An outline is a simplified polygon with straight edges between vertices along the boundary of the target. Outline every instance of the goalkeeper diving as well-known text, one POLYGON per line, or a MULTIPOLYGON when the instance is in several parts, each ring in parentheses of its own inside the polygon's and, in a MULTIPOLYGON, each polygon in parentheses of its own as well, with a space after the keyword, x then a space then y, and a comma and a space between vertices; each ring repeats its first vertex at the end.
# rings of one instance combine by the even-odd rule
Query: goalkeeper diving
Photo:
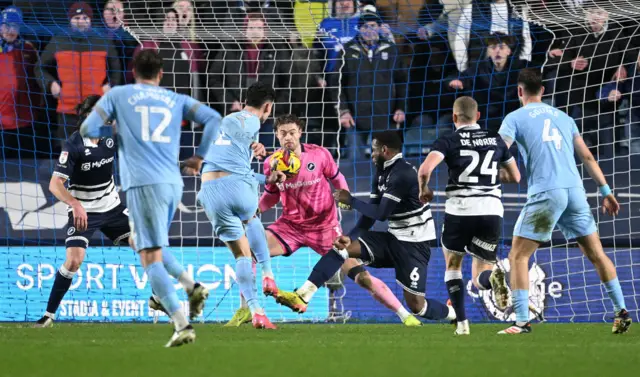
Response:
POLYGON ((507 115, 499 131, 508 147, 517 142, 528 172, 528 199, 514 227, 512 247, 509 256, 511 269, 510 280, 517 322, 498 334, 522 334, 531 332, 528 307, 529 299, 529 259, 542 243, 550 241, 556 223, 568 241, 575 238, 581 250, 594 266, 613 304, 615 316, 612 332, 618 334, 627 332, 631 324, 631 318, 626 309, 624 297, 614 264, 604 252, 584 189, 582 179, 575 164, 574 153, 578 155, 588 173, 599 186, 602 197, 602 212, 611 215, 617 215, 620 207, 601 170, 580 134, 574 120, 563 112, 541 102, 544 89, 540 73, 531 69, 524 69, 518 75, 518 95, 523 107, 507 115))
MULTIPOLYGON (((273 183, 265 185, 264 190, 259 202, 259 212, 265 212, 281 201, 284 213, 275 222, 267 227, 268 252, 271 257, 282 256, 290 256, 302 247, 309 247, 322 256, 332 249, 334 240, 343 235, 338 219, 336 207, 332 194, 331 186, 337 190, 348 190, 348 186, 344 177, 327 149, 317 145, 300 143, 305 123, 295 115, 291 114, 281 116, 275 121, 274 129, 281 148, 264 161, 264 173, 270 175, 274 170, 284 172, 289 177, 286 183, 273 183)), ((398 315, 402 322, 408 326, 420 326, 420 322, 406 310, 385 283, 373 276, 355 259, 348 259, 342 266, 342 271, 370 293, 375 299, 398 315)), ((226 326, 238 326, 251 321, 251 314, 244 299, 242 306, 226 326)), ((255 234, 255 238, 264 237, 264 232, 257 221, 250 221, 246 228, 248 235, 255 234)), ((295 293, 279 291, 276 301, 293 305, 290 301, 295 299, 295 293)), ((300 307, 300 312, 307 309, 300 307)))

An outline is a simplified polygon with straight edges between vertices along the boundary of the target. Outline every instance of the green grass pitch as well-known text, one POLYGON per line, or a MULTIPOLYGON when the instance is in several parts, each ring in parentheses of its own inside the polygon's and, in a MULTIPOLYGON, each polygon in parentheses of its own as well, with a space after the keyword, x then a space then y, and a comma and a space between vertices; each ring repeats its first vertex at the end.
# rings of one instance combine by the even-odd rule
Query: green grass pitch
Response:
POLYGON ((478 376, 533 376, 540 377, 631 376, 640 373, 640 330, 632 327, 629 333, 619 336, 610 334, 610 324, 536 324, 532 334, 517 336, 496 336, 496 332, 506 325, 471 324, 471 337, 454 337, 452 326, 437 324, 414 328, 406 328, 400 325, 327 325, 282 324, 278 331, 258 331, 248 326, 241 328, 224 328, 220 325, 196 324, 197 343, 174 349, 163 349, 173 330, 166 324, 57 324, 52 329, 35 329, 28 325, 0 324, 0 376, 23 377, 81 376, 154 377, 204 376, 209 377, 299 376, 304 377, 438 376, 455 377, 478 376))

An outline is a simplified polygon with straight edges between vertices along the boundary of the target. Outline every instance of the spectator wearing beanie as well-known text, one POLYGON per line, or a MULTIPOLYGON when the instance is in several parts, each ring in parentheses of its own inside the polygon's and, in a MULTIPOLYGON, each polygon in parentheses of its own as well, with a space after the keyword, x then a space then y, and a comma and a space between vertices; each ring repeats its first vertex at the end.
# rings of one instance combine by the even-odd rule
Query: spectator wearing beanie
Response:
POLYGON ((32 123, 36 112, 40 111, 41 101, 40 89, 35 81, 34 68, 38 61, 38 55, 33 45, 29 42, 23 40, 20 35, 20 30, 22 23, 22 12, 17 8, 12 6, 4 9, 0 15, 0 129, 2 133, 0 143, 2 150, 0 154, 7 158, 16 157, 20 155, 26 157, 34 157, 34 135, 32 123))
POLYGON ((122 68, 116 51, 111 42, 94 33, 91 27, 93 14, 92 8, 86 2, 76 2, 70 8, 68 12, 70 28, 67 33, 53 37, 41 55, 41 68, 36 70, 44 90, 50 92, 57 100, 58 128, 56 132, 51 131, 51 136, 59 139, 57 144, 62 145, 67 136, 74 132, 77 126, 76 106, 86 97, 90 95, 104 95, 112 86, 120 84, 122 68))

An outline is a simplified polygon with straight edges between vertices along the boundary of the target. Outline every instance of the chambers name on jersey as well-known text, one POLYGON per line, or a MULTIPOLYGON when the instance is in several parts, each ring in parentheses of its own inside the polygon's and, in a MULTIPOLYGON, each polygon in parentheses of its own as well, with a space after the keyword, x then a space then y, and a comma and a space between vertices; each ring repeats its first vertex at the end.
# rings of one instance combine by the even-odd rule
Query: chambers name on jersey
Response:
POLYGON ((501 199, 502 193, 500 186, 499 165, 507 164, 513 159, 504 141, 496 132, 482 129, 477 125, 461 126, 453 133, 448 134, 437 139, 432 146, 431 153, 440 153, 449 168, 449 180, 445 191, 447 198, 445 209, 446 213, 459 216, 471 216, 494 215, 503 216, 504 211, 501 199))
MULTIPOLYGON (((116 189, 113 174, 113 165, 117 146, 113 138, 99 138, 97 145, 88 138, 83 138, 78 132, 74 132, 65 143, 55 167, 53 174, 68 180, 68 189, 71 195, 81 202, 87 213, 102 213, 107 212, 119 205, 121 201, 116 189)), ((69 206, 67 211, 72 211, 69 206)))

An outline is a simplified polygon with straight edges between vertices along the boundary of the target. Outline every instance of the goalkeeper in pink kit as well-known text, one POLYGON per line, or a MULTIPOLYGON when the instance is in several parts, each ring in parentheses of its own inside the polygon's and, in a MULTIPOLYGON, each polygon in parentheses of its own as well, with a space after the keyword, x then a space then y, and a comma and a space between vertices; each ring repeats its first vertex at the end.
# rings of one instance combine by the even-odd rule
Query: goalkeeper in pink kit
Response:
MULTIPOLYGON (((264 162, 264 174, 269 174, 273 168, 279 169, 278 164, 290 175, 286 182, 279 184, 266 184, 259 202, 259 212, 265 212, 281 201, 283 208, 283 214, 277 221, 267 227, 266 236, 271 257, 280 256, 289 256, 305 245, 322 255, 332 248, 335 239, 343 234, 338 220, 335 202, 332 195, 331 184, 336 189, 348 190, 348 186, 344 177, 340 172, 330 153, 323 147, 311 144, 300 143, 304 123, 294 115, 283 115, 276 120, 274 128, 282 150, 271 156, 264 162), (281 159, 277 158, 283 154, 288 155, 289 160, 281 159)), ((420 326, 420 322, 404 308, 385 283, 373 276, 355 259, 348 259, 342 267, 343 271, 359 285, 368 291, 379 302, 397 314, 406 326, 420 326)), ((226 326, 238 326, 251 321, 251 314, 244 304, 226 326)), ((277 295, 278 300, 288 299, 277 295)))

